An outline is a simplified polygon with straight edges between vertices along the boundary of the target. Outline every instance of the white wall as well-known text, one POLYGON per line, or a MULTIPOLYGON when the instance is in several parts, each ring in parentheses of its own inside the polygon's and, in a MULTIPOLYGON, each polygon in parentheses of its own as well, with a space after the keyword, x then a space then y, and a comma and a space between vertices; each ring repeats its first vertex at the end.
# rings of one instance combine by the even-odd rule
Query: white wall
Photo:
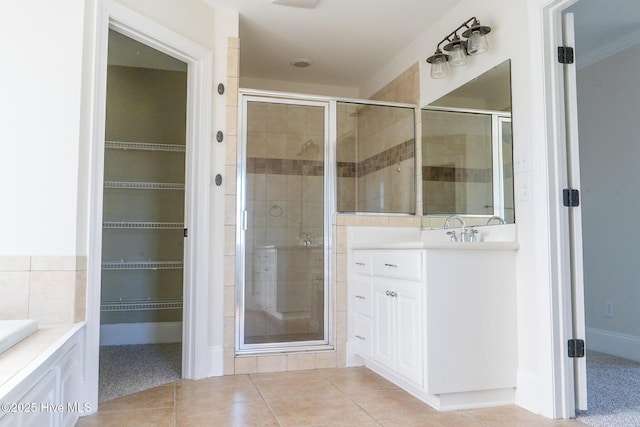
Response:
POLYGON ((36 1, 7 0, 0 2, 0 16, 5 17, 0 33, 0 42, 2 78, 0 82, 0 196, 3 205, 0 211, 0 255, 76 255, 76 221, 81 79, 84 8, 84 0, 69 0, 53 2, 44 0, 36 1))
POLYGON ((614 354, 628 350, 614 340, 619 333, 635 340, 635 359, 640 357, 640 313, 637 308, 640 301, 640 276, 637 269, 640 232, 638 217, 640 210, 640 122, 637 114, 640 109, 640 88, 637 84, 637 71, 640 67, 640 44, 578 71, 578 99, 582 203, 586 320, 587 328, 614 333, 609 335, 614 341, 604 342, 605 348, 594 347, 589 340, 591 349, 614 354), (613 302, 614 318, 605 317, 605 302, 613 302))
POLYGON ((530 50, 534 43, 528 36, 529 13, 538 9, 546 0, 507 2, 499 0, 476 1, 464 0, 408 46, 360 88, 361 95, 367 97, 418 59, 421 67, 421 101, 424 106, 507 59, 511 59, 513 112, 516 216, 520 246, 517 263, 518 327, 518 388, 515 402, 531 411, 553 416, 553 354, 551 331, 551 297, 549 251, 549 231, 547 182, 546 143, 535 138, 535 109, 532 99, 538 97, 534 92, 532 70, 540 67, 541 63, 530 50), (470 58, 466 66, 450 70, 450 74, 446 79, 434 80, 429 77, 429 67, 424 60, 435 51, 437 43, 459 25, 474 15, 484 24, 493 28, 488 37, 490 50, 485 54, 470 58))

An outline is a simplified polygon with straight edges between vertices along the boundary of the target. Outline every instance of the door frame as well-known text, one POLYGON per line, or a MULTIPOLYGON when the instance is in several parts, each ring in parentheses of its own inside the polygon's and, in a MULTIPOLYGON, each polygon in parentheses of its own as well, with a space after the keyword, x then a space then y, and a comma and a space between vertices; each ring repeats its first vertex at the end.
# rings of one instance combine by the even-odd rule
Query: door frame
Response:
POLYGON ((562 205, 562 189, 568 187, 567 139, 566 133, 564 80, 562 64, 557 61, 556 49, 563 44, 562 12, 579 0, 529 0, 530 24, 529 38, 532 64, 539 64, 538 68, 532 70, 532 101, 539 112, 534 118, 534 129, 537 137, 546 142, 544 156, 537 171, 545 178, 545 189, 548 195, 547 204, 539 213, 548 217, 546 227, 549 233, 548 243, 550 313, 551 329, 551 365, 541 359, 542 367, 548 366, 552 398, 550 408, 540 408, 543 413, 549 412, 551 417, 564 419, 576 417, 576 401, 574 367, 573 359, 568 357, 568 339, 573 338, 573 310, 571 282, 571 257, 570 226, 567 208, 562 205))
POLYGON ((335 173, 335 150, 334 146, 336 127, 335 119, 336 100, 329 97, 248 89, 239 89, 239 103, 238 128, 240 132, 237 154, 237 182, 240 183, 236 197, 236 220, 239 225, 236 229, 236 291, 235 348, 236 355, 325 350, 334 348, 333 314, 334 308, 332 304, 333 274, 334 267, 330 255, 333 249, 332 223, 331 218, 336 206, 335 197, 336 188, 335 173), (323 191, 324 209, 323 216, 324 300, 323 339, 310 342, 294 342, 259 344, 244 344, 245 285, 247 214, 246 162, 247 152, 247 102, 278 103, 288 105, 299 105, 324 107, 324 160, 323 191))
POLYGON ((111 0, 97 0, 86 6, 85 53, 91 75, 84 78, 88 91, 88 139, 87 156, 89 160, 88 209, 88 233, 86 335, 84 393, 93 411, 97 411, 98 399, 102 231, 103 187, 107 65, 108 31, 112 28, 125 35, 188 64, 186 143, 185 209, 185 228, 189 228, 189 237, 185 243, 183 311, 183 342, 182 373, 184 378, 196 379, 208 376, 208 322, 202 320, 208 318, 209 247, 210 195, 209 187, 210 163, 212 51, 111 0))

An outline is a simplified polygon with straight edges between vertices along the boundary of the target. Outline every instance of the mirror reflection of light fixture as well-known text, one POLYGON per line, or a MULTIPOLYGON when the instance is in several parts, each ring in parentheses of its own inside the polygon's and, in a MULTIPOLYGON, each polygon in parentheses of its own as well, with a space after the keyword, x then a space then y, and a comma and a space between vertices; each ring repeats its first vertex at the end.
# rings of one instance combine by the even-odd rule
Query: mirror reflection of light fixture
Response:
POLYGON ((482 26, 476 17, 472 17, 462 24, 440 42, 437 46, 435 53, 426 60, 431 64, 431 78, 443 78, 447 76, 448 72, 447 61, 451 67, 464 66, 467 62, 466 55, 477 55, 488 51, 488 45, 486 36, 492 29, 487 26, 482 26), (463 29, 465 29, 461 36, 467 39, 466 41, 461 39, 457 32, 463 29), (441 45, 446 42, 447 43, 442 49, 441 45), (443 48, 448 54, 442 53, 443 48))

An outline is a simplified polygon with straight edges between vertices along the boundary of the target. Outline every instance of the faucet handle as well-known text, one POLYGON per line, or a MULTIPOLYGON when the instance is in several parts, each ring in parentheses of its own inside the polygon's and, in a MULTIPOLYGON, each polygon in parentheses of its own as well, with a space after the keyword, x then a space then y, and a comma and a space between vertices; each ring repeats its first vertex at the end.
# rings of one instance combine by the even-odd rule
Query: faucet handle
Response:
POLYGON ((469 235, 469 242, 477 242, 477 236, 479 232, 479 230, 475 229, 471 229, 468 231, 469 235))
POLYGON ((445 233, 449 236, 450 236, 450 241, 453 242, 457 242, 457 239, 455 230, 451 230, 453 231, 449 231, 445 233))

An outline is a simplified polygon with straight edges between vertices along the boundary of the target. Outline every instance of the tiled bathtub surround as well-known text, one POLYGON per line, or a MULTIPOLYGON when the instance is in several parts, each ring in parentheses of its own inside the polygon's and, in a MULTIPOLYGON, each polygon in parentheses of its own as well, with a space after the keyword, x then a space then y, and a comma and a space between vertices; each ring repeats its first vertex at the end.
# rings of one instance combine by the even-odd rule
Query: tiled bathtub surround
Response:
POLYGON ((1 256, 0 261, 0 319, 35 319, 42 323, 71 323, 85 320, 86 268, 86 257, 60 256, 1 256))

